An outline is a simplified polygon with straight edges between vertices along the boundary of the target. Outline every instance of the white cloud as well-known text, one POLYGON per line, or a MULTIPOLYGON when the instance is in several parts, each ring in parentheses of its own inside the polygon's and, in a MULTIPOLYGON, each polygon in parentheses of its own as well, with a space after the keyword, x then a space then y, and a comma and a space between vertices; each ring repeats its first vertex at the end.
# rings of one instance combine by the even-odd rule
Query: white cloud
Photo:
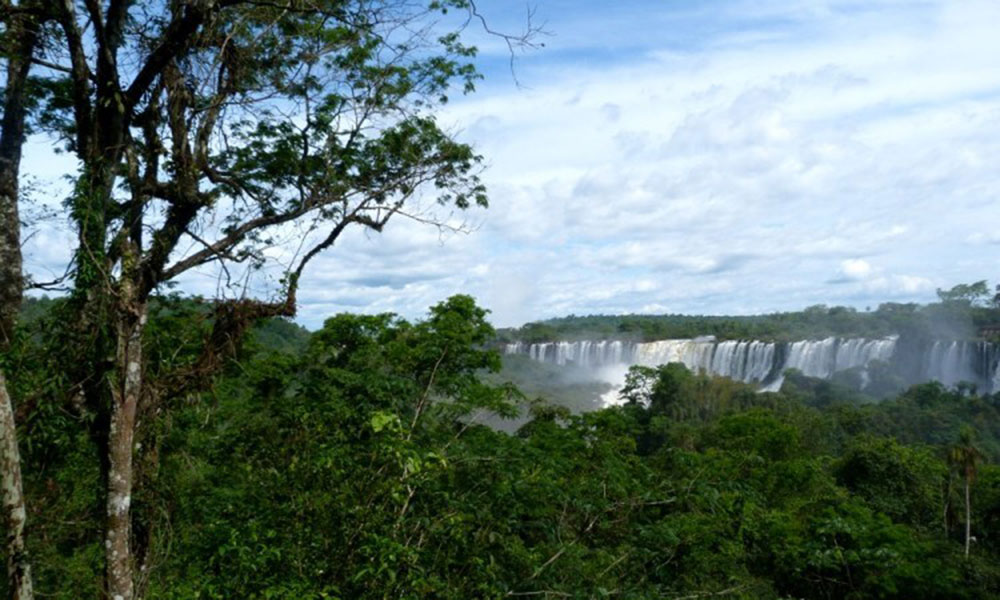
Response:
POLYGON ((862 259, 848 259, 841 262, 840 271, 840 276, 847 280, 862 280, 867 278, 872 274, 874 270, 870 263, 862 259))
MULTIPOLYGON (((795 1, 780 7, 745 0, 707 5, 628 0, 615 12, 552 0, 539 6, 556 34, 546 49, 521 58, 518 76, 530 89, 516 89, 503 70, 477 94, 453 103, 440 117, 488 157, 491 209, 471 215, 481 225, 475 233, 440 240, 435 230, 402 221, 390 224, 383 236, 349 235, 306 272, 302 321, 312 326, 336 310, 393 311, 415 317, 449 294, 467 291, 494 310, 494 321, 503 326, 566 313, 635 312, 744 313, 797 308, 818 303, 870 306, 886 299, 931 300, 934 288, 990 277, 995 271, 997 234, 991 223, 1000 223, 1000 173, 993 167, 1000 148, 1000 38, 994 34, 1000 6, 992 2, 795 1)), ((188 285, 211 289, 211 275, 188 285)))
POLYGON ((967 239, 969 243, 977 245, 992 244, 1000 244, 1000 230, 996 230, 994 231, 979 231, 969 235, 967 239))

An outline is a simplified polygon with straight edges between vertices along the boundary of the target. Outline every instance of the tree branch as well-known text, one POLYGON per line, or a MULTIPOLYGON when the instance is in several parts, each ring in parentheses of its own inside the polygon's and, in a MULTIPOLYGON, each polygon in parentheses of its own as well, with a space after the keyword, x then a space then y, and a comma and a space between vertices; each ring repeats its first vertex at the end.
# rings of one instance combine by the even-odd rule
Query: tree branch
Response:
POLYGON ((167 281, 192 268, 211 261, 216 255, 223 254, 244 240, 249 233, 262 228, 287 223, 295 220, 322 206, 328 205, 336 200, 308 202, 297 208, 275 215, 265 215, 251 219, 230 230, 229 233, 206 248, 184 259, 165 269, 159 281, 167 281))
POLYGON ((210 334, 206 337, 201 354, 192 364, 182 366, 158 378, 151 384, 159 397, 155 398, 154 402, 182 397, 191 391, 205 387, 230 358, 234 357, 239 351, 248 329, 261 320, 274 317, 292 317, 295 313, 295 307, 286 300, 270 303, 244 299, 216 302, 213 312, 214 322, 210 334))
POLYGON ((89 152, 90 138, 90 127, 92 118, 90 100, 90 81, 94 78, 87 65, 87 59, 84 51, 81 34, 76 22, 75 8, 72 0, 62 0, 58 13, 58 20, 65 36, 71 60, 72 70, 71 80, 75 122, 76 122, 78 151, 81 155, 85 155, 89 152))
POLYGON ((185 4, 181 16, 173 18, 162 35, 160 43, 151 53, 125 93, 126 102, 130 106, 135 106, 139 100, 163 69, 186 48, 194 34, 205 21, 210 10, 238 4, 238 0, 223 0, 217 3, 211 1, 185 4))
POLYGON ((72 75, 73 71, 71 67, 64 66, 41 59, 37 57, 32 57, 31 60, 34 64, 51 69, 57 71, 72 75))
POLYGON ((544 24, 540 26, 532 25, 535 10, 529 6, 527 10, 527 24, 524 32, 516 35, 505 33, 492 29, 484 15, 480 12, 475 0, 469 0, 469 16, 479 21, 484 31, 488 34, 499 38, 504 41, 508 48, 509 54, 509 67, 516 86, 522 87, 517 77, 515 69, 516 51, 520 49, 536 49, 540 47, 544 47, 544 43, 533 41, 538 35, 545 34, 544 24))

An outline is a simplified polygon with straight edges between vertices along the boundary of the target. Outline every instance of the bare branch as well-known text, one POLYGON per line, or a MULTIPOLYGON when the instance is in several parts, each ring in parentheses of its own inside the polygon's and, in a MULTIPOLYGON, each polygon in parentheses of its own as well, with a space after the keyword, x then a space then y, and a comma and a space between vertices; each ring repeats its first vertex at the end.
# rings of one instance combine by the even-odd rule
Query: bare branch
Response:
POLYGON ((527 6, 526 25, 525 31, 519 34, 510 34, 498 31, 491 28, 485 16, 480 12, 475 0, 469 0, 469 7, 470 17, 478 20, 486 33, 497 37, 504 41, 510 54, 509 63, 511 74, 517 86, 522 87, 517 77, 515 67, 517 52, 544 47, 544 43, 535 41, 539 35, 548 35, 544 28, 544 23, 536 26, 532 22, 537 9, 527 6))
POLYGON ((71 67, 69 67, 50 62, 37 57, 32 57, 31 60, 34 64, 51 69, 57 71, 72 75, 73 71, 71 67))
POLYGON ((221 239, 211 244, 206 248, 184 259, 165 269, 157 282, 168 281, 191 268, 211 261, 217 256, 226 252, 244 240, 249 233, 261 228, 286 223, 299 218, 311 211, 315 207, 309 206, 304 206, 281 214, 261 216, 247 221, 233 229, 221 239))

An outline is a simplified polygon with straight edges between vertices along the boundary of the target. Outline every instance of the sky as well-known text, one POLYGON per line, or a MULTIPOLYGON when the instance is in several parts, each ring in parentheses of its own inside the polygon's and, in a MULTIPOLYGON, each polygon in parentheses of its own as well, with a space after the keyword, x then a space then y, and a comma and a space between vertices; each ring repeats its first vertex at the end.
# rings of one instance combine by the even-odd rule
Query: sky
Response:
MULTIPOLYGON (((455 293, 471 293, 500 327, 564 315, 635 313, 756 314, 823 304, 875 308, 880 302, 932 301, 937 289, 984 279, 1000 284, 1000 128, 1000 3, 993 1, 713 1, 627 0, 615 2, 536 0, 533 20, 544 26, 543 47, 517 55, 512 75, 506 46, 472 28, 485 78, 473 95, 455 97, 438 115, 439 121, 484 156, 491 207, 459 214, 469 233, 453 233, 398 219, 381 234, 354 230, 307 269, 300 293, 299 323, 314 329, 335 312, 391 312, 418 319, 431 305, 455 293)), ((65 229, 42 227, 25 244, 27 267, 41 280, 56 270, 68 252, 65 229)), ((56 186, 73 164, 64 156, 53 155, 50 141, 31 139, 23 167, 41 189, 56 186)), ((525 24, 525 3, 481 0, 480 7, 494 28, 514 31, 525 24)), ((216 275, 206 272, 183 279, 182 290, 210 295, 216 275)))

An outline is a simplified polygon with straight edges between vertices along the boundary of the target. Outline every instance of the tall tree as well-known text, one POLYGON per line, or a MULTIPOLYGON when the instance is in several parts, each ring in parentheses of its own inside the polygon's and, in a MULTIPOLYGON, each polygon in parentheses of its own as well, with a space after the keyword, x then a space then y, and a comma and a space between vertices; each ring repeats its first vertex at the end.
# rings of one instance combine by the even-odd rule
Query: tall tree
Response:
POLYGON ((979 464, 983 458, 981 451, 975 446, 972 428, 964 427, 960 433, 958 442, 950 448, 948 456, 950 465, 962 474, 964 486, 965 514, 965 538, 964 549, 965 557, 968 558, 970 550, 971 534, 971 486, 975 479, 979 464))
POLYGON ((41 125, 62 138, 81 164, 67 207, 78 238, 71 267, 73 290, 65 311, 62 347, 75 358, 64 362, 70 395, 83 400, 101 456, 106 490, 106 594, 115 600, 136 598, 136 572, 143 569, 132 526, 138 422, 152 422, 171 399, 203 386, 233 352, 247 327, 260 317, 294 315, 300 279, 309 263, 352 226, 380 232, 392 218, 405 217, 440 226, 447 224, 426 207, 486 205, 485 191, 477 176, 479 158, 468 145, 454 141, 436 122, 432 113, 455 87, 470 92, 478 75, 470 62, 475 52, 460 41, 461 30, 479 14, 471 0, 430 0, 425 6, 405 0, 170 0, 155 2, 62 0, 51 4, 59 31, 46 41, 40 87, 50 94, 38 114, 41 125), (197 357, 168 371, 149 369, 143 346, 150 297, 192 270, 208 268, 219 274, 222 291, 212 306, 212 324, 197 357), (264 295, 248 296, 245 278, 267 266, 282 273, 264 295), (293 237, 281 263, 264 251, 293 237), (455 8, 468 14, 449 30, 446 19, 455 8))
POLYGON ((986 279, 969 284, 959 284, 948 290, 937 289, 936 292, 941 302, 948 303, 959 304, 969 306, 985 304, 989 298, 989 290, 986 279))
MULTIPOLYGON (((0 353, 7 354, 13 339, 15 322, 21 303, 23 287, 19 208, 19 180, 22 149, 25 131, 28 77, 39 39, 41 16, 37 3, 26 2, 16 6, 3 0, 0 9, 6 16, 3 21, 4 29, 0 34, 0 55, 6 63, 3 91, 3 116, 0 125, 0 353)), ((26 600, 33 597, 31 572, 24 540, 26 513, 13 402, 4 372, 4 361, 0 359, 0 492, 5 530, 5 549, 7 560, 8 596, 13 599, 26 600)))

